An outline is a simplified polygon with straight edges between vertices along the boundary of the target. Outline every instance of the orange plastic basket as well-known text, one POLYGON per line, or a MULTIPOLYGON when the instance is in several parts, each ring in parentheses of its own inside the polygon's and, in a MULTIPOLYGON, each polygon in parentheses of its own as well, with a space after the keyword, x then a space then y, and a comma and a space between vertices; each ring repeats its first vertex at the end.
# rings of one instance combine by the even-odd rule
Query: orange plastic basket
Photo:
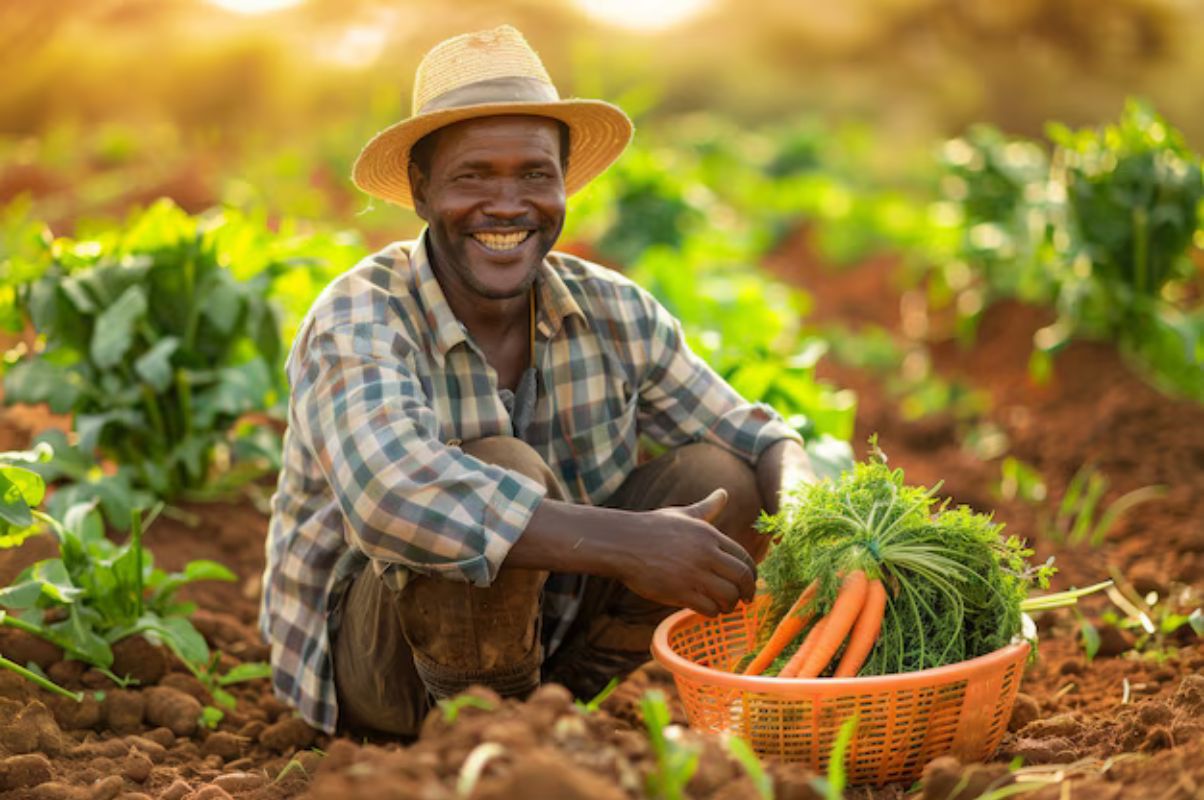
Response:
POLYGON ((768 610, 768 598, 762 597, 729 613, 709 619, 689 610, 672 614, 655 631, 652 648, 655 659, 672 673, 692 728, 714 732, 729 731, 744 738, 762 758, 807 763, 813 770, 826 771, 828 758, 842 723, 856 713, 859 721, 846 755, 846 773, 851 784, 881 784, 918 779, 927 761, 949 753, 964 761, 981 761, 991 756, 1004 735, 1030 646, 1023 641, 978 658, 938 668, 896 675, 833 679, 750 677, 729 672, 755 641, 759 623, 768 610))

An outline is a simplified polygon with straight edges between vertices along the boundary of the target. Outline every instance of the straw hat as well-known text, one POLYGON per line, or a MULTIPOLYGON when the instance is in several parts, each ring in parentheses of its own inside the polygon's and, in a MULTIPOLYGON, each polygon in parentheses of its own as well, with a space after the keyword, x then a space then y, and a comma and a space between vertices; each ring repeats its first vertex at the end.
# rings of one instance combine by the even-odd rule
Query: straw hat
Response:
POLYGON ((542 63, 518 30, 506 24, 495 29, 458 36, 436 45, 420 62, 415 78, 411 117, 380 132, 363 148, 353 168, 353 182, 367 194, 413 209, 408 169, 411 147, 422 137, 438 129, 463 120, 496 115, 525 114, 549 117, 566 123, 570 130, 570 149, 565 185, 567 195, 573 194, 606 169, 626 147, 633 133, 633 124, 620 108, 599 100, 577 99, 561 100, 542 63))

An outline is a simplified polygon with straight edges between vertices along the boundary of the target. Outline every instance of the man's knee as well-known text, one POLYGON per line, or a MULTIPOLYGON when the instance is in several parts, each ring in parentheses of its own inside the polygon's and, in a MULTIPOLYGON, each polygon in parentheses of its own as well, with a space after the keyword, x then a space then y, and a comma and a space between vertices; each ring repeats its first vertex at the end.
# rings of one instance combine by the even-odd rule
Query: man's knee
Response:
POLYGON ((549 468, 538 453, 529 445, 520 439, 509 436, 491 436, 478 439, 465 441, 460 446, 462 452, 486 463, 508 469, 545 484, 550 490, 554 487, 555 479, 549 468))
POLYGON ((702 442, 683 446, 677 453, 677 467, 683 491, 699 500, 718 488, 726 489, 728 501, 715 525, 729 535, 750 528, 755 522, 763 506, 754 471, 746 462, 725 449, 709 443, 702 442))

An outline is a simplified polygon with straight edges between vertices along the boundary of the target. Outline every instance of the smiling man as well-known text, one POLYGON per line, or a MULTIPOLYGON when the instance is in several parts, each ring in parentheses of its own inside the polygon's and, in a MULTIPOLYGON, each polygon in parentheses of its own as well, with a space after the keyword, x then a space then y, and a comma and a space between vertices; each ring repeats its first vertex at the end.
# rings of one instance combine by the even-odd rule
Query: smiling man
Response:
POLYGON ((522 696, 543 681, 559 681, 583 698, 647 660, 652 630, 673 609, 687 607, 712 615, 753 597, 758 539, 751 526, 761 509, 776 510, 782 482, 811 474, 797 435, 769 408, 745 401, 687 348, 677 322, 649 294, 613 271, 552 251, 565 221, 566 198, 602 172, 625 148, 633 130, 622 110, 597 100, 560 100, 540 61, 515 29, 506 26, 445 41, 426 55, 415 76, 414 116, 378 134, 362 151, 353 175, 358 186, 377 197, 415 209, 427 226, 416 241, 393 244, 337 279, 315 302, 294 343, 287 367, 291 390, 285 461, 274 498, 260 626, 271 645, 274 689, 320 729, 414 736, 432 702, 479 682, 506 696, 522 696), (641 436, 664 454, 641 460, 641 436))

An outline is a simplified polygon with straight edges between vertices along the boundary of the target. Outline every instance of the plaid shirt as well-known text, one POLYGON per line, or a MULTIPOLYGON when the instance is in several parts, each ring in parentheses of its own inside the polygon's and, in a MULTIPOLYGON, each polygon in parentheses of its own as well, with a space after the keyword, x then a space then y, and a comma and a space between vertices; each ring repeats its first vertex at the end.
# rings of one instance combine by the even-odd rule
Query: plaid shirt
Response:
MULTIPOLYGON (((498 389, 496 374, 450 308, 427 260, 424 235, 417 242, 395 243, 336 279, 319 297, 299 330, 286 366, 291 389, 283 468, 273 498, 260 624, 270 647, 276 695, 294 704, 309 723, 330 732, 338 720, 327 617, 352 576, 366 564, 398 589, 412 572, 488 586, 546 492, 539 482, 463 454, 458 441, 512 433, 511 419, 498 389)), ((670 448, 702 439, 723 446, 751 464, 771 442, 796 435, 768 406, 747 403, 687 347, 678 322, 646 292, 613 271, 555 252, 542 263, 538 279, 536 364, 539 372, 539 397, 525 439, 560 478, 574 503, 601 504, 637 465, 639 434, 670 448)), ((585 576, 552 573, 544 592, 544 652, 554 653, 575 615, 585 576)))

